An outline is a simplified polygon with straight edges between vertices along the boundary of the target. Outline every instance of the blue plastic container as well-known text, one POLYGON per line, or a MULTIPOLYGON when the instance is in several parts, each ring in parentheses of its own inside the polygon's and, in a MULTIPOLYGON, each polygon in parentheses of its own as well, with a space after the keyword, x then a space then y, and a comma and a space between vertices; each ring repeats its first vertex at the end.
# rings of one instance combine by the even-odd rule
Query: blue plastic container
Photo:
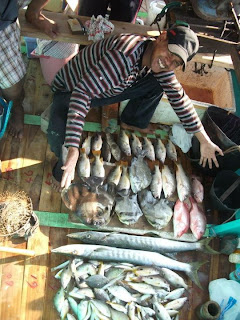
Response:
POLYGON ((0 115, 0 139, 2 138, 6 130, 8 121, 10 116, 10 113, 13 103, 11 100, 7 105, 7 103, 4 99, 0 97, 0 110, 2 111, 0 115))
POLYGON ((35 56, 31 55, 31 52, 37 47, 37 43, 36 38, 26 37, 24 37, 25 43, 26 43, 27 55, 28 58, 36 58, 35 56))

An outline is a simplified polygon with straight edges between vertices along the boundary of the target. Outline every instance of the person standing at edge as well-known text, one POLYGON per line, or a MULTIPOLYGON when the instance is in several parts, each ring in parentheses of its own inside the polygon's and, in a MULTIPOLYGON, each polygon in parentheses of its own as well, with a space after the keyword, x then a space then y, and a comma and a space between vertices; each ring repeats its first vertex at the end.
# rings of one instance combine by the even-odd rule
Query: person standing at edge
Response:
POLYGON ((20 51, 20 31, 19 24, 17 20, 19 8, 23 7, 29 4, 26 13, 26 20, 31 23, 52 38, 54 38, 57 34, 57 26, 54 21, 47 19, 40 11, 49 0, 1 0, 0 13, 0 91, 2 96, 8 101, 13 100, 13 107, 8 130, 9 134, 16 138, 23 138, 24 112, 22 104, 24 97, 24 91, 23 87, 24 83, 24 77, 26 72, 26 68, 20 51))
POLYGON ((182 123, 187 132, 195 134, 200 143, 200 150, 201 154, 200 163, 204 168, 207 163, 212 169, 212 162, 217 166, 216 152, 223 155, 222 150, 211 141, 204 129, 191 101, 176 78, 173 69, 182 66, 184 71, 187 63, 198 52, 199 44, 197 36, 189 27, 181 26, 175 26, 162 32, 156 39, 130 34, 115 35, 87 46, 82 50, 59 71, 52 83, 54 94, 48 129, 48 141, 52 150, 59 159, 53 169, 53 187, 57 192, 62 188, 67 188, 74 178, 76 164, 79 156, 79 145, 85 119, 90 108, 108 105, 128 99, 130 100, 121 115, 122 127, 133 129, 138 128, 142 129, 147 128, 151 118, 164 92, 165 92, 171 105, 182 123), (63 143, 68 149, 66 161, 63 165, 62 156, 62 147, 63 143))

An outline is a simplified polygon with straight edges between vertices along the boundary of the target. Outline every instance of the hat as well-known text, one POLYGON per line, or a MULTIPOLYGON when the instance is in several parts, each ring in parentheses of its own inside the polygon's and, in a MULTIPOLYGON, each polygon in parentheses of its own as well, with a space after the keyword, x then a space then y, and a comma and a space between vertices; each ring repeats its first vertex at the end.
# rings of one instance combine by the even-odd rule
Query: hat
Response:
POLYGON ((168 48, 171 53, 175 54, 180 57, 183 61, 184 63, 183 67, 183 71, 184 71, 188 60, 189 62, 197 52, 199 48, 199 42, 197 36, 190 28, 190 27, 181 26, 177 26, 171 28, 167 30, 168 42, 168 48))

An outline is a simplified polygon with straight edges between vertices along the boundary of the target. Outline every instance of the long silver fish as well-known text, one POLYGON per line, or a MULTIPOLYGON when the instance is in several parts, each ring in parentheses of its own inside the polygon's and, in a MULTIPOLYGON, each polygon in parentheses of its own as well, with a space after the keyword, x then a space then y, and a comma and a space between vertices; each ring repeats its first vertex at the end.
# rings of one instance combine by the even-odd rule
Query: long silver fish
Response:
POLYGON ((62 246, 51 251, 52 253, 65 254, 65 255, 82 257, 89 260, 91 259, 96 260, 104 261, 108 261, 127 262, 139 265, 145 265, 161 267, 168 268, 172 270, 182 271, 186 273, 190 278, 194 282, 200 287, 201 287, 197 272, 200 267, 207 262, 202 262, 186 263, 171 259, 160 254, 159 253, 139 250, 132 250, 128 249, 114 248, 106 246, 102 246, 85 244, 73 244, 71 245, 62 246))
POLYGON ((138 236, 123 234, 111 233, 92 231, 87 231, 83 232, 79 232, 66 235, 71 238, 80 240, 81 242, 91 244, 96 244, 124 248, 144 250, 149 251, 153 251, 161 253, 177 252, 192 251, 204 251, 202 252, 217 254, 218 252, 212 249, 209 244, 212 238, 207 238, 197 242, 184 242, 172 240, 156 237, 138 236))

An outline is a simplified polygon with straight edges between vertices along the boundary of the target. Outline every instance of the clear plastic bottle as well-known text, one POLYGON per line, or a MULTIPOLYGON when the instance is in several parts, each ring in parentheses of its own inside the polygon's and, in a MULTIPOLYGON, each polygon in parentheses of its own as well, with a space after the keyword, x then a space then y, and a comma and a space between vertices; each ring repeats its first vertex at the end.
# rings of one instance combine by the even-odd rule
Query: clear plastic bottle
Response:
POLYGON ((229 278, 230 280, 234 280, 240 283, 240 267, 238 267, 238 268, 229 274, 229 278))

